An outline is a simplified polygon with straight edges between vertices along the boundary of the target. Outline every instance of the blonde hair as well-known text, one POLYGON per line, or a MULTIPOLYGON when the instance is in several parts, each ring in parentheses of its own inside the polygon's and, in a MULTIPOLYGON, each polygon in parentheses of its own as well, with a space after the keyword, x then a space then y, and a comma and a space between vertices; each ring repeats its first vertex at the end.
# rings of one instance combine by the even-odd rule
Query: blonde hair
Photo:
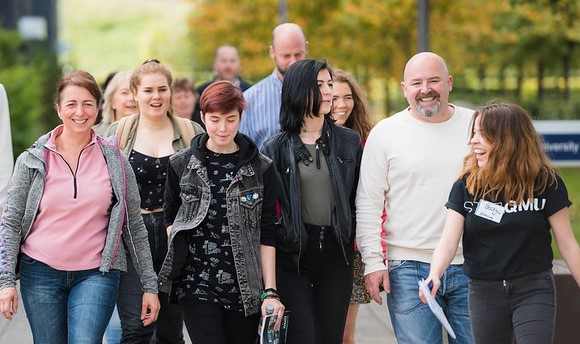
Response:
POLYGON ((121 84, 125 81, 130 79, 132 73, 125 71, 118 72, 112 77, 104 91, 104 101, 102 109, 102 115, 103 117, 101 122, 106 124, 110 124, 116 120, 117 120, 115 111, 113 108, 113 98, 115 93, 121 84))
POLYGON ((461 176, 466 178, 467 190, 477 199, 488 197, 494 202, 501 201, 505 202, 512 201, 519 203, 534 197, 534 192, 542 193, 548 185, 557 183, 556 172, 543 149, 541 138, 536 131, 530 117, 523 108, 515 104, 507 103, 496 103, 481 107, 474 112, 471 128, 471 138, 473 138, 473 129, 476 118, 480 118, 479 134, 491 144, 491 148, 487 153, 488 159, 486 164, 482 169, 478 165, 473 149, 465 158, 461 176))

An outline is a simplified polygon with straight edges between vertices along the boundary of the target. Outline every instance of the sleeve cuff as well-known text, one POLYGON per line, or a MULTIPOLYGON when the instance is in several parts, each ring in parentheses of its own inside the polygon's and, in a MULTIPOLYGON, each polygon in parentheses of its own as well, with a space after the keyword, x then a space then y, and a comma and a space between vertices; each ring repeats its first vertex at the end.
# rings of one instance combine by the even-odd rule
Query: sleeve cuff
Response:
POLYGON ((373 261, 371 262, 365 262, 365 269, 364 274, 365 276, 371 273, 378 271, 388 270, 388 268, 382 260, 382 258, 376 259, 375 260, 373 256, 373 261))

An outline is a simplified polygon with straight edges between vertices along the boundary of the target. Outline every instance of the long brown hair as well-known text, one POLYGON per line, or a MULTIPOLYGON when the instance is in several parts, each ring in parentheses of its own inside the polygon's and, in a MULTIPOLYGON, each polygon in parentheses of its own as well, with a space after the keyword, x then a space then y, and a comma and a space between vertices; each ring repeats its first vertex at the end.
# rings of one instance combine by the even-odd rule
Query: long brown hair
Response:
POLYGON ((542 141, 535 129, 531 119, 524 109, 515 104, 507 103, 495 103, 481 107, 474 112, 471 128, 471 138, 473 138, 473 129, 476 118, 480 118, 480 129, 479 134, 493 147, 487 152, 488 158, 487 163, 483 168, 479 168, 473 149, 465 158, 461 177, 466 176, 467 189, 476 199, 488 197, 493 201, 515 201, 519 204, 523 201, 534 197, 534 192, 542 193, 547 186, 556 183, 556 173, 542 147, 542 141))
POLYGON ((354 102, 354 106, 351 114, 345 123, 344 126, 358 132, 362 139, 365 140, 368 136, 373 125, 371 121, 370 109, 367 102, 365 94, 352 75, 345 71, 340 69, 334 69, 332 77, 334 82, 342 82, 348 84, 352 93, 354 102))

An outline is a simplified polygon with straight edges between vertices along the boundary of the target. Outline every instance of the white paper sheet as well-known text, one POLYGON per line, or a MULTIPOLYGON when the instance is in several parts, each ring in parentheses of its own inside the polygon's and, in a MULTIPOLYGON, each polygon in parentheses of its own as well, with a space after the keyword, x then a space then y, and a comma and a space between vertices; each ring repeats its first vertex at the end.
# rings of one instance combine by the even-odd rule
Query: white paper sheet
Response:
POLYGON ((442 324, 445 328, 450 336, 455 339, 456 336, 444 313, 442 309, 437 302, 432 296, 430 290, 426 284, 424 280, 418 282, 420 289, 425 297, 431 310, 442 324))

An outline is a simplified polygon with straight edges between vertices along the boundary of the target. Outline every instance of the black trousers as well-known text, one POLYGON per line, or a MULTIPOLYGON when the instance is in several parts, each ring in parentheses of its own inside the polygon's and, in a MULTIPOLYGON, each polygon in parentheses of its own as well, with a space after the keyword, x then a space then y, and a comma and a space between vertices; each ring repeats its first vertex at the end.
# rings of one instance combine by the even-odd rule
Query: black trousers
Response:
POLYGON ((298 272, 290 255, 279 250, 277 252, 277 287, 281 297, 281 301, 290 312, 287 343, 306 344, 342 344, 343 333, 352 290, 354 243, 345 244, 344 250, 348 259, 348 265, 341 246, 335 239, 331 228, 321 226, 307 225, 307 230, 309 234, 308 246, 300 259, 300 268, 298 272))
POLYGON ((260 313, 246 317, 242 312, 227 310, 212 302, 202 302, 185 298, 180 300, 180 305, 185 323, 192 342, 198 344, 255 344, 258 334, 258 329, 260 313))
MULTIPOLYGON (((148 344, 154 335, 157 344, 177 344, 184 343, 183 334, 183 321, 179 306, 168 302, 168 295, 162 292, 158 294, 161 307, 157 321, 145 328, 140 319, 143 293, 141 282, 132 262, 131 256, 127 252, 127 272, 121 274, 117 303, 118 310, 121 321, 122 335, 121 344, 148 344)), ((142 216, 149 235, 150 246, 154 262, 155 271, 159 272, 162 260, 167 252, 167 239, 162 212, 148 214, 143 214, 142 216)))
POLYGON ((512 337, 519 344, 540 344, 553 343, 556 315, 556 299, 555 282, 552 270, 533 274, 510 280, 494 281, 488 281, 469 279, 469 289, 468 298, 470 319, 475 343, 512 343, 512 337))

